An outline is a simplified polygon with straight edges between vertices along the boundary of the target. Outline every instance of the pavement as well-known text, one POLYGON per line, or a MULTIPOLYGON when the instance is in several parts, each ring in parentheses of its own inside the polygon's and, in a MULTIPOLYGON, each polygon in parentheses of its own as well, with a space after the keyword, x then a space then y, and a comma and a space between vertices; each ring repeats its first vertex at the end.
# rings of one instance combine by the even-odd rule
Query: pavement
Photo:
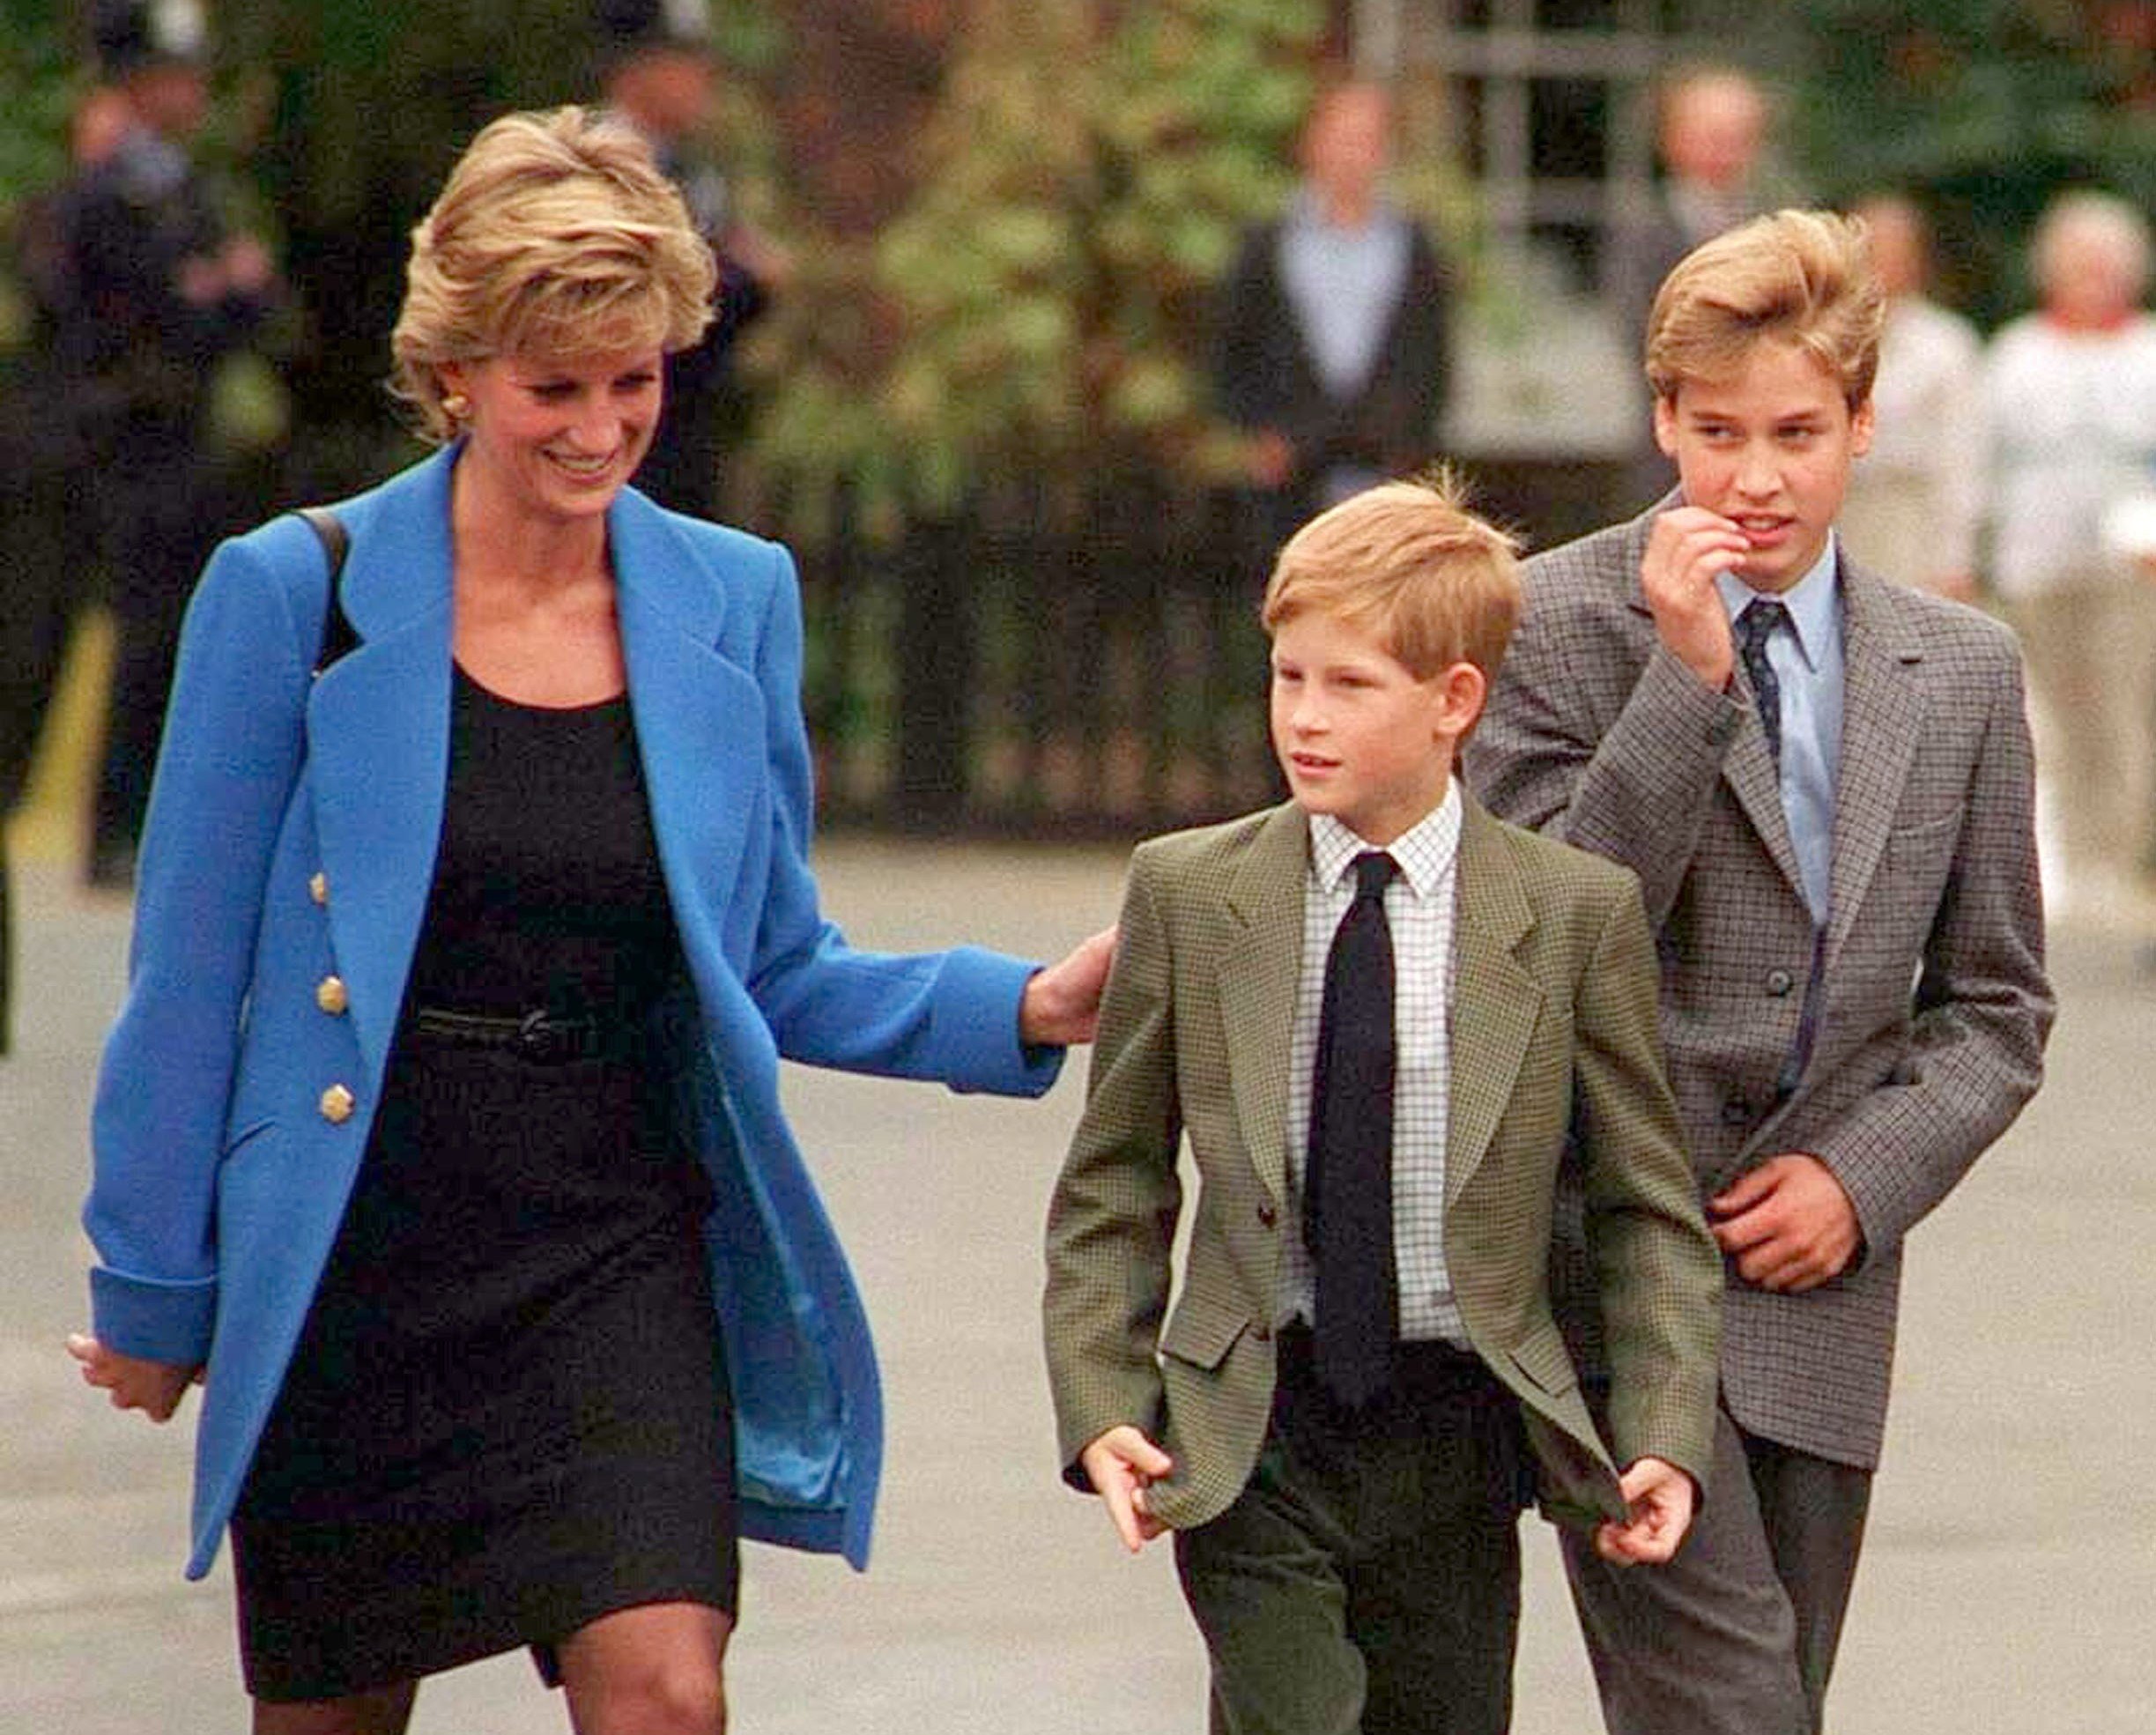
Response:
MULTIPOLYGON (((2156 1735, 2156 1483, 2146 1469, 2156 1426, 2156 992, 2120 935, 2086 918, 2054 937, 2063 1007, 2045 1093, 1911 1242, 1896 1406, 1832 1703, 1834 1735, 2156 1735)), ((1042 1103, 1018 1104, 796 1069, 788 1075, 789 1108, 852 1254, 878 1331, 890 1412, 889 1474, 871 1571, 752 1546, 730 1677, 735 1729, 760 1735, 904 1730, 949 1735, 1190 1735, 1204 1724, 1204 1663, 1162 1546, 1126 1558, 1093 1504, 1061 1488, 1036 1338, 1040 1227, 1046 1193, 1083 1096, 1082 1057, 1042 1103)), ((96 1051, 122 982, 126 903, 79 893, 57 864, 19 869, 18 1049, 0 1065, 0 1157, 10 1182, 0 1212, 0 1735, 218 1735, 243 1726, 225 1568, 202 1586, 182 1581, 189 1432, 113 1413, 79 1384, 59 1342, 82 1322, 85 1247, 74 1224, 86 1172, 85 1125, 96 1051)), ((819 853, 826 903, 859 944, 904 948, 964 939, 1050 955, 1115 916, 1121 854, 834 841, 819 853)), ((1594 1735, 1593 1692, 1546 1532, 1530 1520, 1517 1735, 1594 1735)), ((436 1678, 420 1694, 417 1735, 516 1735, 567 1725, 522 1657, 511 1656, 436 1678)))

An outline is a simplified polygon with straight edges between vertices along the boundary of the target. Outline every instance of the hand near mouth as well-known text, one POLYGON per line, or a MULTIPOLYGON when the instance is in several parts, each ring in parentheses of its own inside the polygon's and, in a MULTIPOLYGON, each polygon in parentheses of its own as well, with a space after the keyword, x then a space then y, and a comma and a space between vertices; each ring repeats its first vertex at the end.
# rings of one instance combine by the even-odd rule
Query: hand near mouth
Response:
POLYGON ((1717 576, 1739 563, 1752 548, 1752 539, 1737 523, 1702 508, 1683 505, 1660 515, 1653 526, 1641 566, 1642 587, 1662 641, 1700 680, 1715 691, 1727 690, 1733 671, 1734 651, 1728 615, 1715 582, 1717 576))

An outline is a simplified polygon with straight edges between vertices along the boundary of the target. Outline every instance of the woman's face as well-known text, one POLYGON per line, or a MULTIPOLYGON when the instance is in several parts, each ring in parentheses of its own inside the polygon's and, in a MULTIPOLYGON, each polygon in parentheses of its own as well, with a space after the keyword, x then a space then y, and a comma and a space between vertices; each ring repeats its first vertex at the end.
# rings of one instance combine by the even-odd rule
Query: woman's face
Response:
POLYGON ((656 347, 568 361, 521 353, 442 366, 444 388, 470 400, 462 423, 469 437, 461 466, 502 503, 530 515, 563 520, 602 516, 645 456, 656 428, 663 398, 663 353, 656 347))

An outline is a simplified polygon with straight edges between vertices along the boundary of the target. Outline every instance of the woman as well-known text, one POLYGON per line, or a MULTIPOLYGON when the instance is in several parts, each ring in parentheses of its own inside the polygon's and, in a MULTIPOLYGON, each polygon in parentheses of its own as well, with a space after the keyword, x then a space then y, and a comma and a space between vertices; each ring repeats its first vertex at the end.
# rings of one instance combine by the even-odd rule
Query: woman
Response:
POLYGON ((2156 320, 2142 308, 2151 275, 2151 230, 2137 206, 2110 193, 2078 189, 2047 205, 2030 240, 2030 261, 2041 306, 2000 328, 1985 354, 1985 420, 1990 443, 1990 577, 2004 613, 2022 642, 2036 715, 2040 789, 2061 849, 2044 861, 2047 907, 2078 906, 2145 939, 2156 933, 2144 877, 2156 753, 2150 708, 2156 693, 2156 593, 2123 549, 2106 545, 2108 515, 2156 486, 2156 320))
POLYGON ((283 518, 219 550, 192 605, 144 858, 130 991, 104 1060, 95 1112, 93 1336, 70 1343, 91 1383, 160 1420, 203 1379, 191 1576, 205 1573, 229 1519, 256 1731, 401 1731, 420 1675, 529 1642, 585 1735, 721 1729, 737 1533, 864 1558, 881 1447, 875 1369, 858 1299, 776 1101, 778 1057, 1016 1094, 1045 1089, 1059 1057, 1033 1047, 1087 1037, 1111 938, 1100 935, 1046 972, 971 950, 904 959, 854 953, 820 916, 804 856, 810 804, 794 578, 782 549, 660 509, 626 487, 658 419, 663 353, 695 340, 707 320, 714 264, 640 142, 568 108, 499 121, 478 136, 419 229, 395 344, 397 387, 447 449, 337 511, 350 540, 340 576, 306 524, 283 518), (340 609, 354 647, 313 675, 340 609))

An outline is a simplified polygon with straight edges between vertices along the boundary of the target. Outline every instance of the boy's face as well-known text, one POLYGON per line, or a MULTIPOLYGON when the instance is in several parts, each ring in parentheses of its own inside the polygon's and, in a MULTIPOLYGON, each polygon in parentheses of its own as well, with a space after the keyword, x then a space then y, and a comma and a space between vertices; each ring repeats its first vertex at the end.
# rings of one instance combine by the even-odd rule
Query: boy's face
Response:
POLYGON ((1846 491, 1852 464, 1871 445, 1873 414, 1869 401, 1851 413, 1838 381, 1826 365, 1795 345, 1770 338, 1755 344, 1738 371, 1724 381, 1684 381, 1673 399, 1658 399, 1654 409, 1657 443, 1678 465, 1686 501, 1729 519, 1746 538, 1751 551, 1733 570, 1758 591, 1779 592, 1792 587, 1819 560, 1846 491))
POLYGON ((1368 632, 1315 609, 1292 617, 1275 629, 1271 650, 1271 723, 1274 748, 1295 800, 1307 812, 1331 814, 1371 845, 1389 845, 1436 807, 1446 795, 1455 747, 1479 710, 1484 686, 1479 671, 1463 663, 1420 682, 1368 632))

